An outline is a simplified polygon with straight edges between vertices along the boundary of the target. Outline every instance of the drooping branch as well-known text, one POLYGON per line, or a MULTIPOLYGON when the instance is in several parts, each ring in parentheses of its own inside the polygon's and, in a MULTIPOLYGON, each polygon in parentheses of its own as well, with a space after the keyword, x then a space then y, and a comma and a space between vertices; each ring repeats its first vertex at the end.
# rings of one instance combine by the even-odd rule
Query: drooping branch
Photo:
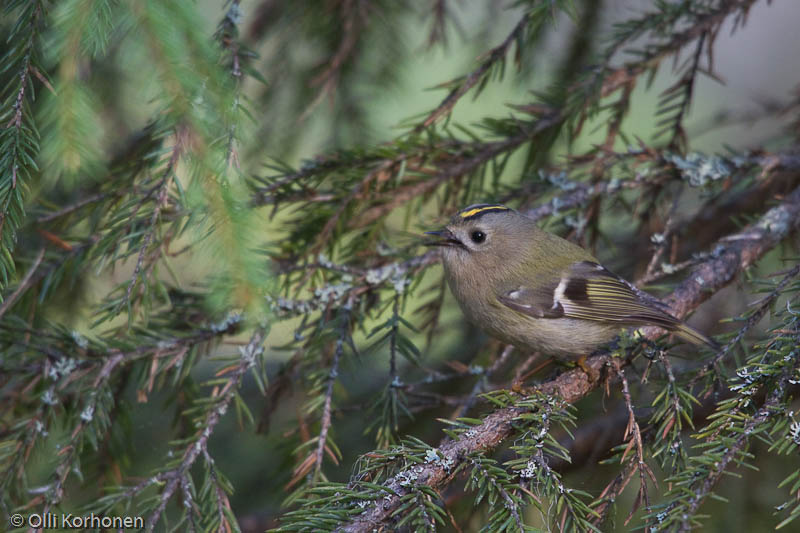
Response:
POLYGON ((0 253, 0 289, 4 289, 15 270, 15 261, 12 254, 18 239, 17 232, 25 217, 25 198, 37 169, 36 160, 39 153, 39 135, 33 106, 34 88, 32 74, 45 81, 40 63, 41 47, 41 34, 44 29, 47 7, 43 1, 24 2, 18 19, 4 41, 4 50, 1 70, 14 76, 15 80, 4 81, 5 87, 0 88, 0 253))
POLYGON ((201 454, 208 454, 207 447, 208 441, 217 425, 224 415, 237 392, 237 388, 245 374, 256 364, 256 360, 263 349, 262 345, 265 335, 265 331, 259 328, 252 335, 247 345, 241 349, 241 358, 238 364, 229 367, 223 372, 228 375, 222 387, 214 389, 213 397, 214 405, 207 413, 202 423, 194 441, 184 452, 181 462, 174 468, 161 473, 160 479, 167 482, 158 496, 159 503, 149 517, 146 526, 146 531, 152 531, 165 511, 167 503, 181 484, 185 482, 191 468, 201 454))

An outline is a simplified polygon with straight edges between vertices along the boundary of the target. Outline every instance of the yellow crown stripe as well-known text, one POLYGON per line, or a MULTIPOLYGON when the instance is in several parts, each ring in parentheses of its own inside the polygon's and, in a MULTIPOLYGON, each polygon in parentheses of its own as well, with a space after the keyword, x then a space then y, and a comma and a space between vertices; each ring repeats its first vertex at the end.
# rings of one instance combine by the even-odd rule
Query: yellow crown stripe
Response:
POLYGON ((486 211, 507 211, 510 209, 503 206, 497 205, 492 206, 485 206, 479 207, 460 213, 461 218, 465 218, 465 219, 486 211))

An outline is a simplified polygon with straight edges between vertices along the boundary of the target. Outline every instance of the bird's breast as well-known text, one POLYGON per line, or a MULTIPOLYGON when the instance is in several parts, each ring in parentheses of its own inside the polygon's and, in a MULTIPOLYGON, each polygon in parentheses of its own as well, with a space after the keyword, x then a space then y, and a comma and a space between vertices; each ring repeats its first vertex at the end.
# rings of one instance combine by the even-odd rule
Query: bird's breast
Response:
POLYGON ((535 318, 516 311, 498 302, 490 276, 456 275, 454 271, 445 267, 447 282, 463 313, 468 320, 491 336, 507 343, 512 344, 528 354, 538 351, 544 354, 568 360, 573 360, 590 353, 601 345, 611 340, 619 331, 619 327, 599 322, 568 318, 535 318))

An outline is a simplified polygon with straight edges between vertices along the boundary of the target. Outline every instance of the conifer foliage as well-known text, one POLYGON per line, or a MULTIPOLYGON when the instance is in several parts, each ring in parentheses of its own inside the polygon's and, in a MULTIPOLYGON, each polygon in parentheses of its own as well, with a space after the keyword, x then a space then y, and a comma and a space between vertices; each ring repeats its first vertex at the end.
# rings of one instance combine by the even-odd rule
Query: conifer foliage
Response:
POLYGON ((0 516, 4 529, 28 529, 9 517, 60 514, 141 517, 146 531, 515 531, 714 530, 740 493, 730 487, 756 484, 768 500, 742 520, 773 528, 795 528, 800 510, 800 417, 795 399, 800 381, 800 268, 795 244, 800 219, 800 89, 749 114, 736 109, 710 117, 720 133, 719 151, 698 151, 698 86, 725 78, 713 62, 721 39, 733 39, 771 5, 763 0, 651 0, 621 15, 602 0, 525 0, 489 2, 354 0, 180 2, 151 0, 5 0, 0 13, 0 516), (438 268, 438 251, 422 247, 422 231, 437 227, 461 206, 486 201, 506 203, 594 252, 614 270, 661 297, 681 319, 691 315, 724 345, 720 351, 675 345, 657 329, 628 332, 586 361, 587 369, 560 366, 492 340, 465 326, 438 268), (440 102, 377 138, 375 102, 407 82, 410 71, 415 94, 434 85, 440 102), (470 59, 455 79, 420 79, 414 57, 440 53, 461 62, 465 47, 470 59), (760 143, 740 147, 734 134, 759 118, 776 125, 760 143), (491 91, 511 86, 515 92, 509 105, 492 104, 491 91), (657 91, 655 108, 642 102, 657 91))

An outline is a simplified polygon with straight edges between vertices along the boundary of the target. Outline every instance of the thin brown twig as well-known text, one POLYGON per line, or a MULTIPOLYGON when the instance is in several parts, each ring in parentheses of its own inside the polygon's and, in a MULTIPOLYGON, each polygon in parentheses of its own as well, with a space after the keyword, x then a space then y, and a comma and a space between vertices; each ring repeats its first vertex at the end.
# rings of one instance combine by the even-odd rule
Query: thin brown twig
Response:
POLYGON ((170 159, 159 183, 156 188, 159 192, 151 217, 148 231, 139 252, 133 274, 127 288, 124 300, 120 303, 120 307, 124 306, 129 302, 133 289, 136 284, 141 273, 145 255, 149 246, 153 239, 158 227, 157 222, 162 210, 166 205, 168 196, 167 195, 171 176, 176 165, 183 151, 184 142, 182 133, 179 130, 177 137, 170 159))
POLYGON ((339 364, 344 348, 344 337, 346 329, 350 325, 342 325, 343 330, 340 336, 337 340, 331 365, 328 375, 323 408, 320 425, 320 432, 318 436, 317 448, 314 457, 314 468, 317 473, 321 471, 329 431, 331 424, 331 409, 333 393, 333 389, 338 377, 339 364))
POLYGON ((457 409, 451 415, 450 419, 456 419, 465 416, 474 403, 478 395, 484 392, 489 381, 496 371, 503 366, 510 356, 514 349, 513 345, 505 345, 499 357, 497 357, 490 367, 483 372, 476 381, 471 391, 459 405, 457 409))
POLYGON ((36 219, 36 224, 43 224, 51 221, 71 213, 85 206, 105 199, 112 196, 118 196, 122 194, 122 192, 118 190, 94 194, 85 197, 70 205, 66 206, 59 210, 40 217, 36 219))
POLYGON ((431 10, 433 21, 431 29, 427 41, 428 48, 433 47, 436 43, 440 43, 445 46, 447 45, 447 23, 448 13, 447 0, 433 0, 433 6, 431 10))
POLYGON ((8 310, 24 291, 26 291, 32 283, 32 279, 34 274, 41 264, 45 253, 45 248, 42 247, 28 270, 13 293, 4 301, 0 307, 0 320, 8 310))
POLYGON ((663 231, 660 234, 660 241, 654 243, 656 248, 646 268, 644 276, 637 285, 641 288, 644 280, 653 278, 657 270, 663 270, 659 263, 665 252, 669 248, 675 225, 675 215, 679 202, 680 194, 675 198, 663 231))
MULTIPOLYGON (((624 525, 629 523, 638 507, 644 502, 647 512, 651 508, 647 485, 648 478, 657 486, 655 475, 645 461, 641 430, 636 420, 627 377, 619 359, 614 359, 615 372, 621 381, 623 397, 628 414, 628 422, 625 431, 624 438, 629 440, 629 444, 622 456, 621 461, 625 461, 626 456, 631 447, 635 447, 635 462, 640 480, 640 487, 633 505, 624 525)), ((632 457, 630 462, 634 462, 632 457)))
POLYGON ((627 486, 638 468, 634 462, 630 461, 623 466, 622 471, 606 485, 598 498, 599 503, 593 510, 599 515, 593 518, 594 525, 599 526, 603 524, 614 503, 627 486))
POLYGON ((241 350, 242 355, 239 363, 230 370, 227 381, 216 393, 216 404, 208 412, 193 443, 186 448, 181 462, 177 467, 162 473, 162 478, 166 483, 158 499, 159 503, 147 519, 146 526, 146 531, 151 532, 163 514, 168 502, 201 453, 207 452, 207 443, 217 425, 226 411, 236 392, 236 387, 246 373, 254 366, 264 340, 265 332, 260 327, 252 335, 246 347, 241 350))
POLYGON ((339 76, 343 67, 353 54, 361 37, 361 33, 367 22, 368 0, 343 0, 340 10, 340 17, 342 21, 342 37, 334 54, 325 62, 326 68, 311 81, 311 86, 317 86, 321 87, 316 97, 300 115, 298 122, 305 120, 326 95, 331 95, 336 88, 339 76))
POLYGON ((527 27, 530 16, 526 13, 518 22, 513 29, 502 43, 488 52, 487 57, 477 68, 468 74, 460 84, 450 92, 438 106, 428 114, 425 119, 412 129, 412 133, 417 134, 451 112, 459 99, 473 87, 480 82, 486 72, 496 63, 504 58, 511 45, 518 40, 527 27))

